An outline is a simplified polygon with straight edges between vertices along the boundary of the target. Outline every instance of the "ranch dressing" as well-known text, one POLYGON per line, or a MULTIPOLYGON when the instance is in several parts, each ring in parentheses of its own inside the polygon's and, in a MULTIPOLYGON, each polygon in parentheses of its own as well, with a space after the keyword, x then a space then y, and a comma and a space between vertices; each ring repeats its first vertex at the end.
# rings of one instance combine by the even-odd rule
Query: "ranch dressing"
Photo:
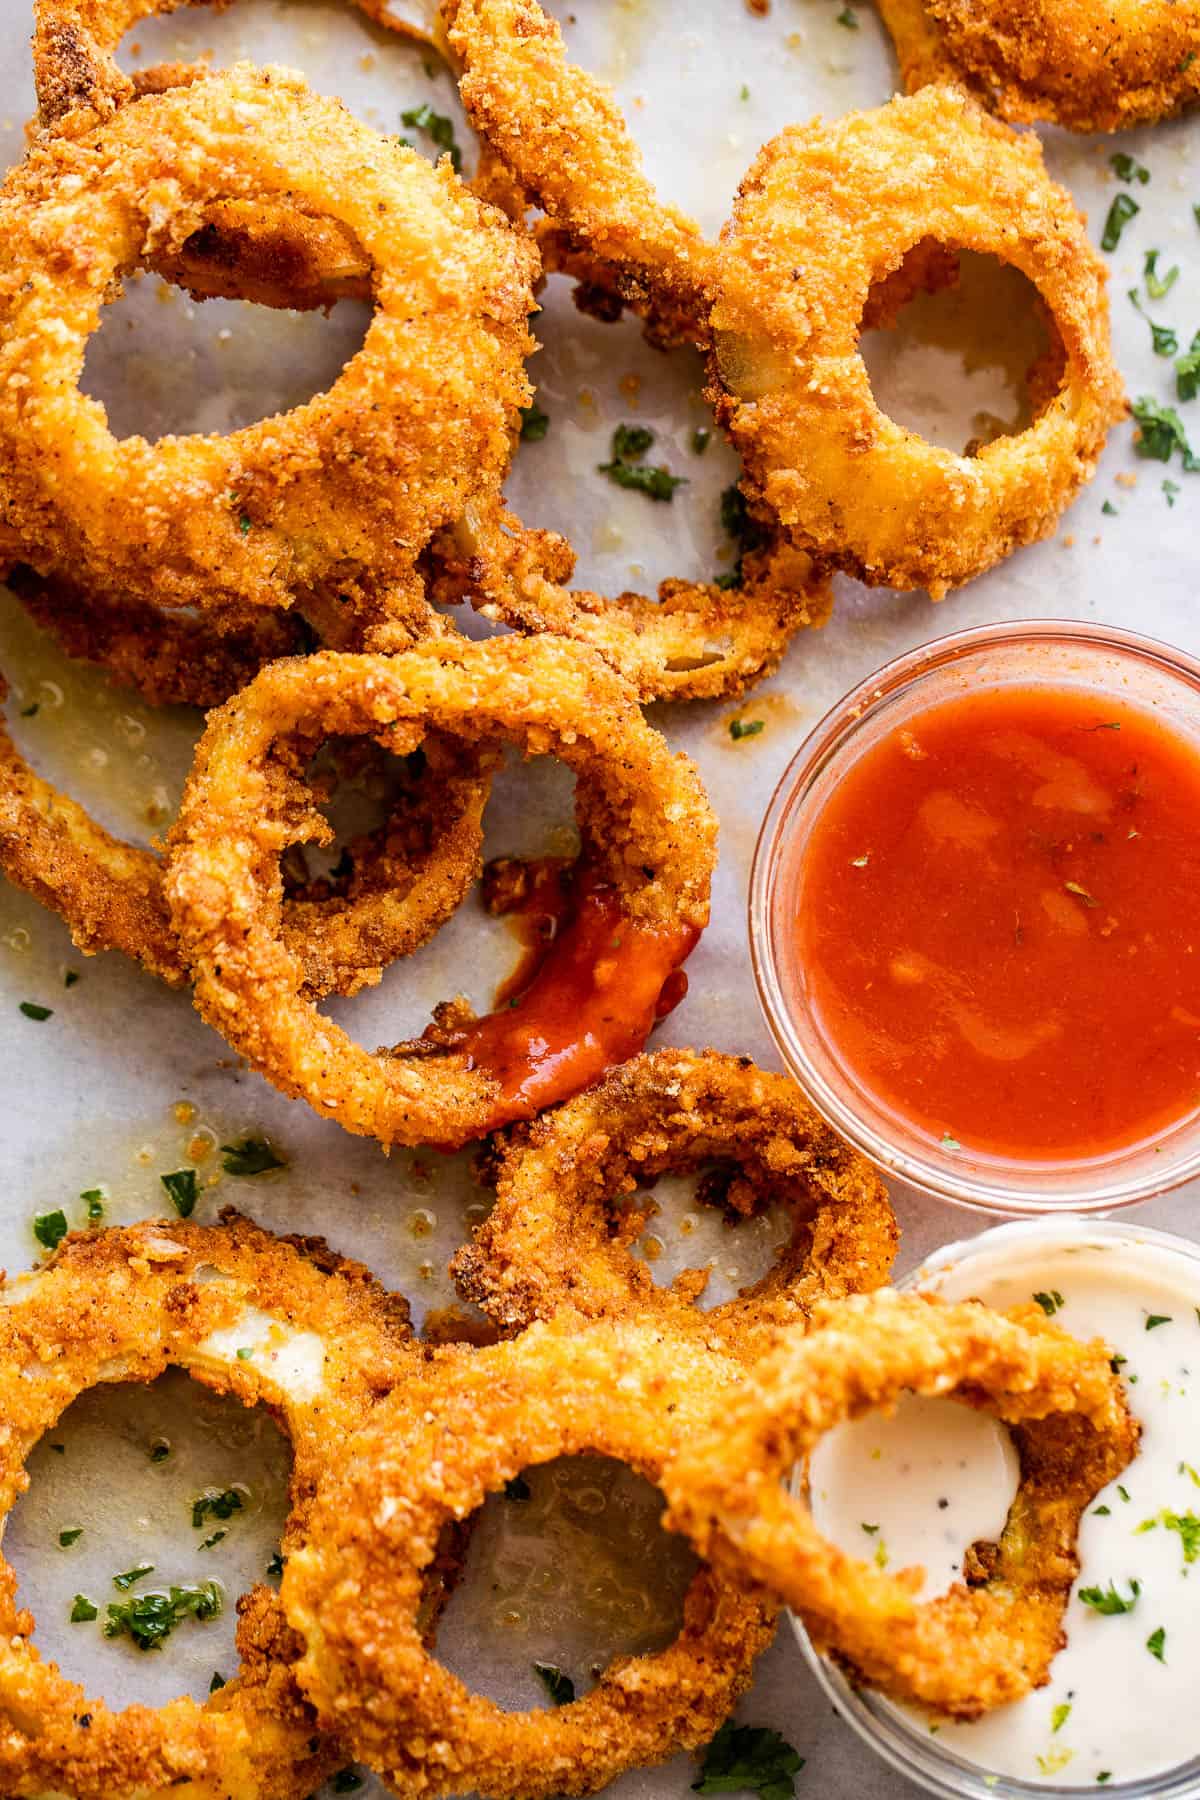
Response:
MULTIPOLYGON (((1143 1426, 1139 1453, 1117 1481, 1098 1495, 1082 1519, 1079 1541, 1081 1570, 1063 1619, 1069 1644, 1053 1661, 1050 1684, 970 1725, 935 1719, 905 1707, 914 1729, 935 1734, 938 1746, 993 1774, 1056 1787, 1113 1786, 1170 1769, 1200 1754, 1196 1672, 1200 1648, 1200 1252, 1160 1234, 1073 1219, 1003 1227, 941 1252, 905 1284, 956 1299, 977 1297, 1002 1310, 1033 1299, 1079 1337, 1102 1336, 1119 1355, 1129 1405, 1143 1426)), ((926 1569, 925 1598, 958 1580, 963 1551, 972 1541, 997 1537, 1016 1488, 1016 1460, 1006 1429, 949 1401, 908 1398, 888 1420, 873 1415, 830 1433, 810 1459, 810 1499, 817 1525, 841 1548, 894 1569, 917 1562, 926 1569)))

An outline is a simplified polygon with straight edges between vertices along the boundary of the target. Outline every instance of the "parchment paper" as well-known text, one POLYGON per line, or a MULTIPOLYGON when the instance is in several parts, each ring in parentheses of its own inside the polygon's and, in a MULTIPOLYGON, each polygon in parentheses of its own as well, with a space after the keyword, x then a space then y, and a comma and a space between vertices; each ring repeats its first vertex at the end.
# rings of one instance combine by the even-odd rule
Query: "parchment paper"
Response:
MULTIPOLYGON (((80 1224, 79 1192, 103 1184, 111 1223, 163 1210, 159 1175, 184 1163, 198 1131, 218 1143, 247 1131, 269 1134, 289 1163, 284 1173, 207 1185, 197 1218, 232 1200, 271 1228, 322 1233, 410 1295, 416 1316, 451 1299, 444 1264, 483 1202, 466 1157, 384 1155, 244 1072, 190 1006, 114 954, 85 960, 54 917, 0 883, 0 1084, 4 1158, 0 1260, 13 1270, 37 1259, 31 1216, 61 1206, 80 1224), (54 1009, 43 1023, 19 1013, 25 999, 54 1009)), ((1200 652, 1193 560, 1200 479, 1135 459, 1129 427, 1115 431, 1099 476, 1050 542, 1026 551, 935 610, 926 596, 867 592, 842 580, 831 625, 797 639, 779 674, 738 704, 654 709, 657 724, 698 760, 723 827, 713 924, 690 963, 691 994, 662 1030, 662 1041, 715 1045, 777 1064, 753 994, 744 920, 747 875, 758 822, 783 766, 820 713, 879 663, 950 628, 1046 613, 1124 623, 1200 652), (766 721, 760 736, 731 741, 733 715, 766 721)), ((150 1557, 171 1580, 209 1574, 181 1505, 187 1491, 259 1469, 264 1493, 284 1464, 269 1431, 218 1408, 198 1424, 182 1416, 199 1405, 183 1381, 83 1413, 59 1456, 43 1446, 6 1544, 39 1620, 38 1642, 113 1701, 207 1691, 212 1670, 231 1672, 232 1619, 179 1631, 164 1655, 148 1657, 64 1622, 74 1591, 111 1599, 111 1574, 150 1557), (178 1452, 154 1492, 144 1482, 147 1445, 165 1429, 178 1452), (86 1524, 78 1544, 59 1549, 59 1528, 86 1524)), ((702 459, 690 451, 692 429, 706 422, 696 358, 648 351, 632 322, 609 328, 581 318, 559 281, 547 289, 534 372, 551 426, 545 441, 522 448, 508 494, 527 521, 566 529, 579 551, 581 578, 609 592, 676 574, 709 574, 728 558, 716 505, 736 466, 716 437, 702 459), (615 423, 645 421, 659 432, 653 456, 689 480, 670 507, 615 489, 596 473, 615 423)), ((661 190, 716 229, 757 146, 785 123, 883 101, 893 89, 894 65, 872 8, 855 0, 774 0, 768 18, 753 17, 738 0, 592 0, 564 20, 578 58, 615 82, 661 190)), ((298 400, 327 382, 360 339, 364 314, 345 304, 327 321, 212 303, 202 308, 145 280, 113 310, 88 354, 87 379, 120 430, 225 429, 298 400)), ((34 762, 117 829, 145 840, 166 821, 199 728, 197 715, 157 713, 46 648, 7 595, 0 595, 0 663, 13 685, 8 717, 34 762)), ((140 27, 122 53, 127 67, 175 56, 288 62, 387 132, 420 100, 458 116, 452 80, 418 50, 326 0, 241 0, 223 16, 187 12, 140 27)), ((1171 399, 1170 363, 1153 355, 1147 321, 1128 301, 1150 247, 1183 272, 1164 301, 1142 303, 1187 346, 1200 323, 1197 126, 1183 123, 1107 141, 1048 136, 1049 159, 1100 228, 1117 186, 1107 159, 1120 148, 1153 171, 1112 263, 1116 343, 1131 392, 1171 399)), ((369 1045, 419 1030, 435 1000, 463 989, 482 1007, 514 957, 512 936, 469 901, 429 948, 336 1012, 369 1045)), ((870 1757, 820 1699, 785 1624, 739 1716, 780 1730, 807 1759, 800 1793, 894 1796, 905 1786, 870 1757)), ((508 772, 489 811, 489 853, 546 851, 569 822, 569 789, 560 772, 540 765, 508 772)), ((987 371, 968 369, 958 351, 910 347, 894 377, 915 424, 994 407, 987 371)), ((715 1257, 714 1296, 750 1277, 764 1234, 732 1241, 708 1220, 685 1244, 677 1225, 688 1199, 661 1191, 662 1270, 715 1257)), ((0 63, 5 75, 1 147, 15 160, 32 106, 28 0, 1 0, 0 63)), ((985 1220, 896 1191, 906 1269, 933 1245, 982 1229, 985 1220)), ((466 1597, 448 1622, 456 1667, 480 1680, 502 1654, 484 1598, 466 1597)), ((230 1595, 262 1573, 273 1526, 256 1500, 219 1550, 230 1595)), ((696 1773, 686 1758, 619 1784, 627 1800, 684 1795, 696 1773)), ((1196 1194, 1185 1191, 1144 1208, 1146 1222, 1190 1232, 1196 1194)), ((528 1676, 514 1675, 493 1690, 531 1704, 528 1676)))

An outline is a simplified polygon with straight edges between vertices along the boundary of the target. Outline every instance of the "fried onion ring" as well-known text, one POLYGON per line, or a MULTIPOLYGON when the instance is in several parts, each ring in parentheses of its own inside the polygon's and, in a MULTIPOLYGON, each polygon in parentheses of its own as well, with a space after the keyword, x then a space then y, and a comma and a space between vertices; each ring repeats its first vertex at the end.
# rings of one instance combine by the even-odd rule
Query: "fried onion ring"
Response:
MULTIPOLYGON (((0 1446, 0 1518, 29 1484, 24 1465, 30 1451, 80 1393, 102 1382, 150 1382, 170 1366, 181 1367, 207 1387, 271 1409, 291 1438, 294 1460, 284 1552, 300 1546, 318 1478, 413 1356, 405 1304, 384 1292, 360 1265, 344 1262, 317 1240, 277 1239, 230 1213, 220 1228, 156 1221, 67 1239, 50 1266, 0 1288, 0 1407, 6 1428, 0 1446)), ((201 1705, 190 1698, 114 1711, 40 1658, 31 1641, 33 1618, 17 1605, 15 1572, 0 1558, 0 1787, 15 1798, 68 1792, 77 1800, 142 1800, 148 1792, 279 1800, 312 1791, 347 1758, 323 1733, 293 1676, 297 1643, 272 1592, 256 1587, 241 1605, 239 1675, 201 1705)))
POLYGON ((832 606, 831 588, 806 551, 796 548, 767 521, 761 527, 763 546, 742 556, 736 587, 671 578, 660 583, 657 598, 628 591, 612 598, 566 586, 575 559, 570 547, 554 534, 530 529, 501 507, 487 510, 470 502, 461 520, 438 540, 439 573, 432 590, 435 596, 469 600, 482 615, 528 633, 549 633, 573 639, 599 652, 634 688, 642 702, 734 696, 776 668, 797 629, 824 625, 832 606))
POLYGON ((268 1080, 351 1130, 393 1144, 456 1146, 568 1096, 641 1048, 679 968, 707 922, 716 827, 694 767, 645 722, 632 693, 596 655, 561 640, 498 638, 485 643, 445 642, 389 658, 328 652, 270 666, 241 694, 210 716, 171 838, 165 888, 203 1015, 268 1080), (328 735, 368 736, 402 753, 418 746, 430 728, 491 746, 509 740, 526 755, 555 754, 577 774, 576 809, 589 874, 575 927, 566 930, 531 986, 510 1008, 467 1024, 462 1005, 450 1009, 435 1037, 370 1055, 304 997, 301 959, 280 933, 280 853, 315 829, 303 767, 318 742, 328 735))
POLYGON ((934 598, 981 573, 1017 548, 1047 535, 1096 466, 1109 426, 1124 415, 1125 400, 1109 345, 1106 274, 1069 196, 1048 178, 1036 138, 1007 131, 956 89, 928 88, 876 110, 787 130, 765 147, 744 182, 724 238, 716 288, 710 398, 743 458, 745 484, 817 558, 875 585, 927 588, 934 598), (902 266, 908 253, 924 241, 991 254, 1021 270, 1038 290, 1058 339, 1061 381, 1030 372, 1040 411, 1027 431, 989 443, 969 457, 935 446, 881 413, 857 341, 872 288, 902 266))
POLYGON ((441 0, 440 17, 447 47, 460 63, 460 94, 470 122, 486 144, 573 243, 613 270, 623 292, 634 305, 650 306, 657 291, 685 305, 702 295, 713 252, 696 223, 680 210, 661 201, 643 171, 641 155, 609 88, 567 60, 560 28, 534 0, 441 0))
POLYGON ((536 253, 500 216, 478 202, 452 173, 357 123, 339 104, 314 95, 292 73, 241 68, 122 107, 94 133, 42 135, 0 193, 7 252, 0 284, 0 471, 7 533, 16 534, 32 567, 143 603, 243 611, 248 606, 338 609, 379 647, 394 648, 431 628, 418 561, 436 530, 460 516, 467 497, 499 489, 528 387, 524 370, 536 253), (289 412, 221 437, 112 438, 103 409, 76 386, 85 346, 116 279, 157 251, 185 246, 213 199, 272 201, 339 220, 373 260, 376 310, 362 347, 327 391, 289 412))
POLYGON ((1136 1451, 1139 1428, 1128 1412, 1105 1345, 1072 1339, 1032 1305, 1005 1316, 975 1303, 953 1304, 886 1291, 819 1306, 808 1337, 790 1337, 754 1368, 745 1387, 730 1398, 714 1431, 687 1442, 663 1476, 669 1522, 719 1567, 741 1570, 766 1584, 801 1615, 817 1647, 838 1659, 860 1682, 954 1718, 973 1718, 1045 1684, 1051 1660, 1065 1642, 1061 1619, 1079 1565, 1076 1546, 1079 1518, 1101 1487, 1117 1477, 1136 1451), (980 1585, 959 1584, 925 1604, 914 1598, 920 1572, 887 1572, 841 1551, 818 1532, 807 1505, 784 1486, 788 1473, 834 1425, 895 1403, 908 1390, 980 1407, 1015 1428, 1022 1480, 993 1559, 980 1585))
POLYGON ((630 1315, 689 1333, 730 1354, 750 1359, 761 1352, 778 1327, 805 1322, 816 1300, 872 1290, 888 1280, 899 1235, 884 1186, 869 1164, 835 1136, 788 1078, 758 1069, 747 1058, 667 1049, 638 1057, 562 1107, 510 1135, 493 1168, 498 1196, 492 1212, 450 1264, 461 1293, 510 1333, 563 1310, 590 1318, 630 1315), (719 1202, 736 1218, 780 1201, 793 1213, 792 1233, 769 1274, 735 1298, 702 1312, 692 1303, 705 1286, 706 1270, 688 1270, 665 1290, 628 1248, 647 1218, 635 1202, 628 1213, 614 1213, 614 1201, 662 1174, 717 1163, 719 1202))
POLYGON ((627 1768, 660 1763, 678 1750, 707 1742, 749 1683, 754 1659, 773 1634, 774 1610, 737 1575, 717 1577, 701 1566, 685 1598, 682 1630, 666 1650, 614 1660, 587 1694, 551 1711, 508 1712, 470 1689, 423 1650, 415 1621, 422 1576, 444 1522, 466 1517, 524 1468, 589 1450, 617 1458, 656 1483, 673 1450, 705 1425, 734 1392, 735 1366, 699 1345, 641 1324, 559 1329, 538 1324, 517 1341, 474 1352, 451 1349, 396 1392, 348 1449, 341 1468, 320 1491, 308 1544, 289 1558, 280 1593, 290 1622, 306 1641, 300 1679, 329 1726, 401 1793, 414 1796, 479 1792, 500 1800, 594 1793, 627 1768))
POLYGON ((1200 7, 1195 0, 879 0, 881 14, 895 42, 903 77, 910 91, 932 80, 956 80, 970 88, 990 109, 1012 122, 1050 121, 1081 132, 1110 132, 1163 119, 1200 100, 1200 7))
MULTIPOLYGON (((483 815, 496 759, 457 742, 431 735, 424 747, 424 765, 403 775, 383 826, 346 846, 347 870, 341 878, 284 899, 283 938, 302 969, 305 994, 354 993, 379 981, 386 964, 417 949, 453 913, 480 871, 483 815)), ((164 898, 162 861, 154 851, 119 840, 31 769, 0 721, 0 867, 9 878, 63 918, 77 947, 87 954, 117 948, 172 986, 184 986, 189 978, 164 898)), ((331 843, 334 830, 317 814, 308 841, 331 843)))
MULTIPOLYGON (((214 12, 225 10, 231 0, 34 0, 33 68, 40 123, 56 127, 78 112, 90 113, 95 120, 107 117, 127 102, 142 95, 211 76, 213 72, 207 63, 161 65, 129 76, 119 67, 114 54, 123 36, 143 19, 181 10, 184 5, 209 4, 214 12)), ((433 44, 435 0, 355 0, 361 11, 375 22, 417 41, 433 44)))
POLYGON ((245 685, 266 662, 311 648, 311 633, 299 615, 249 609, 240 624, 222 618, 220 631, 210 615, 174 611, 89 592, 64 579, 43 579, 21 564, 8 573, 7 582, 33 620, 50 634, 69 657, 102 666, 116 684, 136 690, 152 705, 189 705, 207 709, 222 702, 245 685))

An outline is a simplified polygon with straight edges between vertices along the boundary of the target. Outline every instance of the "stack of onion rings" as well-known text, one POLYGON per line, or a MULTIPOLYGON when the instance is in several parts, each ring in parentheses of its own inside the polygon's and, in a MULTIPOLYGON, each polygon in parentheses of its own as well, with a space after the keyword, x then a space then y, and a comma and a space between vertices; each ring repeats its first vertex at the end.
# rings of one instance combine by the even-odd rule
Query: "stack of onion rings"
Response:
POLYGON ((517 1128, 494 1161, 497 1202, 470 1245, 459 1251, 450 1266, 462 1293, 508 1333, 564 1311, 588 1318, 631 1316, 699 1335, 704 1342, 747 1360, 760 1353, 780 1326, 803 1324, 817 1300, 876 1289, 889 1278, 899 1235, 883 1184, 872 1168, 827 1127, 788 1078, 758 1069, 746 1058, 668 1049, 637 1057, 592 1088, 526 1128, 517 1128), (694 1304, 707 1272, 690 1270, 669 1289, 660 1288, 628 1247, 647 1217, 636 1205, 614 1225, 613 1202, 667 1171, 692 1170, 709 1161, 732 1173, 723 1201, 738 1216, 780 1201, 793 1212, 792 1234, 769 1274, 736 1298, 702 1312, 694 1304))
POLYGON ((459 1145, 574 1092, 641 1045, 657 1014, 662 990, 707 923, 716 828, 694 768, 645 722, 630 691, 597 656, 559 640, 503 638, 482 644, 446 643, 390 657, 328 653, 273 665, 209 720, 170 840, 165 889, 202 1014, 270 1081, 349 1129, 385 1143, 459 1145), (490 746, 509 740, 528 755, 555 754, 577 773, 576 811, 591 881, 592 921, 573 947, 562 939, 531 990, 512 1009, 467 1026, 458 1011, 441 1037, 371 1055, 317 1011, 304 992, 304 963, 281 931, 280 852, 314 832, 316 817, 302 771, 321 740, 331 735, 368 736, 401 753, 417 748, 430 729, 490 746), (559 1045, 536 1008, 555 1006, 559 1045), (582 948, 584 966, 573 970, 566 959, 582 948), (615 1029, 625 1055, 610 1048, 615 1029), (584 991, 566 985, 571 972, 584 991))
POLYGON ((1052 1325, 1034 1304, 1006 1317, 975 1303, 956 1304, 886 1292, 821 1305, 806 1338, 792 1334, 754 1368, 745 1386, 729 1400, 712 1432, 688 1442, 662 1476, 670 1523, 718 1566, 760 1579, 801 1614, 817 1646, 840 1660, 856 1678, 896 1698, 931 1707, 949 1717, 972 1718, 1046 1683, 1050 1661, 1063 1644, 1062 1616, 1078 1567, 1076 1540, 1080 1518, 1099 1490, 1118 1476, 1136 1451, 1139 1427, 1129 1414, 1105 1344, 1084 1344, 1052 1325), (840 1551, 820 1534, 805 1503, 783 1484, 832 1426, 892 1404, 907 1392, 953 1398, 988 1411, 1016 1428, 1022 1470, 1020 1486, 987 1578, 922 1603, 913 1596, 920 1572, 891 1573, 840 1551))
POLYGON ((469 495, 498 490, 528 386, 523 372, 536 252, 496 214, 475 200, 450 171, 381 138, 288 73, 241 68, 123 106, 97 131, 41 136, 0 193, 7 271, 0 283, 0 476, 5 492, 5 527, 22 541, 22 559, 41 572, 156 605, 230 609, 240 618, 247 606, 315 608, 323 631, 332 616, 390 648, 431 629, 419 560, 436 531, 459 516, 469 495), (373 261, 376 311, 363 346, 329 390, 289 413, 220 438, 113 439, 101 408, 75 386, 85 347, 115 278, 158 252, 185 245, 213 199, 272 201, 338 219, 373 261))
POLYGON ((879 0, 880 11, 895 42, 903 77, 910 92, 930 81, 956 80, 969 87, 989 107, 1013 122, 1050 121, 1081 132, 1109 132, 1166 118, 1200 99, 1200 9, 1195 0, 879 0))
MULTIPOLYGON (((455 910, 480 871, 483 815, 496 759, 434 735, 426 742, 423 766, 401 781, 384 824, 371 834, 346 846, 348 874, 316 893, 290 895, 284 902, 282 932, 303 970, 303 990, 307 995, 350 994, 378 982, 386 965, 422 945, 455 910)), ((0 869, 64 919, 77 947, 87 954, 116 948, 174 987, 187 984, 188 975, 164 898, 162 861, 154 851, 116 839, 75 802, 34 772, 0 722, 0 869)), ((322 814, 311 815, 308 842, 330 843, 335 835, 322 814)))
POLYGON ((764 148, 743 184, 723 245, 713 312, 712 398, 743 459, 749 486, 815 556, 872 584, 926 588, 935 597, 983 572, 1017 547, 1048 535, 1079 488, 1092 476, 1110 425, 1125 415, 1125 399, 1109 348, 1106 274, 1069 196, 1048 179, 1037 139, 1009 132, 957 90, 929 88, 876 110, 786 131, 764 148), (1043 403, 1028 431, 984 445, 973 457, 938 448, 881 413, 857 341, 872 287, 899 269, 913 248, 931 238, 947 248, 990 253, 1020 269, 1038 290, 1061 348, 1061 379, 1051 384, 1040 369, 1030 379, 1043 403))
POLYGON ((751 1583, 701 1567, 685 1597, 683 1629, 666 1650, 614 1660, 587 1694, 551 1711, 510 1712, 471 1690, 426 1652, 416 1623, 422 1577, 445 1521, 465 1518, 526 1467, 587 1450, 613 1456, 656 1483, 672 1455, 735 1392, 737 1366, 691 1342, 640 1323, 584 1328, 533 1327, 519 1340, 476 1352, 445 1351, 384 1403, 320 1491, 308 1543, 289 1558, 280 1594, 290 1623, 306 1641, 299 1678, 330 1728, 403 1794, 431 1796, 479 1791, 496 1800, 529 1800, 594 1792, 630 1766, 646 1766, 708 1741, 749 1682, 755 1657, 773 1635, 774 1610, 751 1583))
MULTIPOLYGON (((316 1241, 277 1239, 233 1215, 222 1228, 155 1222, 69 1239, 49 1267, 0 1290, 0 1388, 5 1429, 0 1451, 0 1517, 29 1483, 23 1467, 30 1450, 79 1394, 100 1382, 151 1381, 170 1366, 182 1367, 208 1387, 272 1409, 292 1440, 294 1463, 284 1553, 300 1547, 317 1482, 376 1403, 416 1360, 404 1303, 381 1290, 360 1265, 344 1262, 316 1241)), ((140 1705, 115 1712, 39 1658, 30 1641, 34 1621, 17 1604, 15 1574, 0 1558, 0 1784, 7 1795, 26 1797, 68 1791, 78 1800, 138 1800, 148 1792, 238 1795, 240 1800, 286 1800, 310 1792, 346 1760, 344 1751, 321 1731, 293 1676, 297 1645, 273 1593, 256 1588, 241 1608, 239 1674, 202 1704, 182 1697, 155 1711, 140 1705)))

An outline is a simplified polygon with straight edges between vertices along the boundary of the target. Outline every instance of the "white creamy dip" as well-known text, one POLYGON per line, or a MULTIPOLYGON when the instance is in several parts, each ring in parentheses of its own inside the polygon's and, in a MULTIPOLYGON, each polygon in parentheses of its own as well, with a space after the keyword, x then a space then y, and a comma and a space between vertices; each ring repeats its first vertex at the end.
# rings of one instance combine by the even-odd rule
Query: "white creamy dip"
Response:
MULTIPOLYGON (((1103 1336, 1120 1356, 1129 1405, 1143 1426, 1139 1453, 1120 1478, 1096 1497, 1083 1519, 1079 1540, 1081 1569, 1063 1621, 1069 1644, 1055 1659, 1049 1685, 971 1724, 935 1721, 904 1709, 916 1729, 935 1734, 939 1745, 991 1773, 1054 1786, 1116 1785, 1176 1767, 1200 1754, 1197 1666, 1200 1662, 1200 1253, 1177 1239, 1074 1219, 1003 1227, 940 1253, 907 1285, 1005 1308, 1039 1297, 1043 1308, 1077 1337, 1103 1336)), ((898 1567, 922 1564, 929 1598, 958 1580, 963 1551, 973 1540, 997 1537, 1017 1484, 1016 1459, 1005 1428, 950 1401, 908 1399, 890 1419, 872 1416, 829 1433, 810 1460, 810 1498, 817 1524, 842 1549, 898 1567)))

